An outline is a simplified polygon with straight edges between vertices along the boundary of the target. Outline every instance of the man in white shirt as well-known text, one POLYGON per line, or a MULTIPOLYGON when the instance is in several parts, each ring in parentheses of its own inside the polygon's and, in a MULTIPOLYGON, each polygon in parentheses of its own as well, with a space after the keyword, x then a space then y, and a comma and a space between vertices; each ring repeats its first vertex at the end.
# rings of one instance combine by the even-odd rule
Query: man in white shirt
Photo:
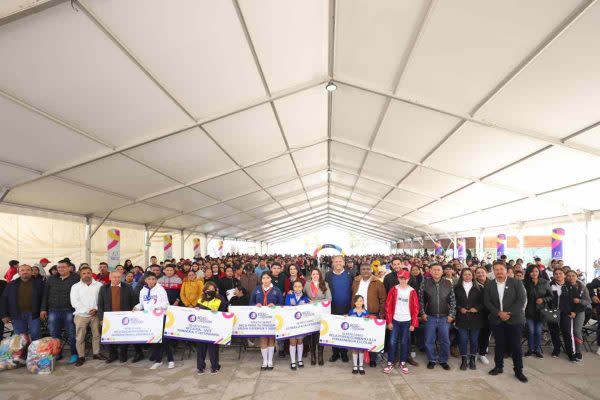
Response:
POLYGON ((93 359, 105 360, 105 359, 100 353, 100 339, 99 322, 97 314, 98 302, 98 293, 103 284, 93 279, 92 269, 88 266, 84 266, 79 271, 80 277, 80 281, 72 286, 70 294, 71 303, 74 309, 74 320, 76 331, 76 342, 77 352, 79 357, 75 365, 80 367, 85 361, 85 339, 87 331, 89 325, 92 333, 92 341, 93 359))

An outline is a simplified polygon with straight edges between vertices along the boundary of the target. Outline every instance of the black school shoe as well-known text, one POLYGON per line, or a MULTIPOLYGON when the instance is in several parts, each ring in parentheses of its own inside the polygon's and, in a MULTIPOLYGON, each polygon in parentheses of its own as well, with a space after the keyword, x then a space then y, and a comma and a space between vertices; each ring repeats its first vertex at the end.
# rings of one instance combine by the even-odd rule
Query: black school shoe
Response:
POLYGON ((75 363, 76 368, 77 367, 82 366, 85 362, 85 357, 79 357, 75 363))
POLYGON ((515 370, 515 377, 521 382, 526 383, 528 382, 528 378, 523 374, 521 370, 515 370))
POLYGON ((435 365, 435 362, 430 362, 432 361, 428 362, 427 367, 429 369, 434 369, 435 365))
POLYGON ((447 371, 451 369, 452 368, 448 365, 450 364, 444 363, 440 363, 440 365, 443 369, 447 371))
POLYGON ((360 375, 365 375, 366 372, 365 371, 363 367, 361 366, 360 366, 358 371, 360 375))
POLYGON ((489 373, 489 375, 495 376, 503 373, 503 369, 498 367, 495 367, 487 373, 489 373))
POLYGON ((358 367, 356 366, 354 366, 352 370, 352 374, 358 374, 358 367))

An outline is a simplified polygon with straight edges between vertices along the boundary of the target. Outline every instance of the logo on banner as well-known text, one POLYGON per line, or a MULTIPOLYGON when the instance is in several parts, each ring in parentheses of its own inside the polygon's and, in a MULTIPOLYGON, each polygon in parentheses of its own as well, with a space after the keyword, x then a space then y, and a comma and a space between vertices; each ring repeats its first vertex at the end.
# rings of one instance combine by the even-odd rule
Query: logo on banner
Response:
POLYGON ((195 322, 197 319, 196 315, 192 314, 190 314, 187 319, 191 323, 195 322))
POLYGON ((351 325, 347 322, 342 322, 341 327, 342 330, 348 330, 350 326, 351 325))
POLYGON ((302 313, 298 311, 298 313, 297 311, 294 315, 295 319, 300 319, 302 317, 302 313))
POLYGON ((128 317, 124 317, 121 322, 123 323, 121 324, 125 326, 128 325, 130 321, 128 317))
POLYGON ((251 320, 255 320, 257 317, 257 313, 255 312, 251 312, 249 313, 249 317, 251 320))

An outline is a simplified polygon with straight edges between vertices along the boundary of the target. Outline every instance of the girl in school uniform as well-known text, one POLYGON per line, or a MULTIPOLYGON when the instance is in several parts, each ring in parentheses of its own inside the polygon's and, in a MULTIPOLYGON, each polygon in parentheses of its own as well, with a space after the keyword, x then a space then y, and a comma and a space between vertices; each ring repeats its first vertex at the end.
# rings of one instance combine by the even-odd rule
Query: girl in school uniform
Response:
MULTIPOLYGON (((261 284, 254 289, 250 298, 250 305, 254 305, 258 307, 266 306, 283 305, 283 297, 281 291, 272 284, 272 279, 269 272, 263 272, 261 276, 261 284)), ((273 370, 273 360, 275 341, 275 336, 266 336, 260 338, 260 345, 263 362, 260 370, 273 370)))
MULTIPOLYGON (((364 298, 360 295, 355 295, 353 299, 353 308, 349 311, 348 316, 358 317, 360 318, 367 317, 369 313, 364 306, 364 298)), ((365 375, 364 366, 363 368, 364 358, 364 351, 358 350, 353 350, 352 353, 353 361, 353 365, 352 374, 356 374, 365 375)))
MULTIPOLYGON (((289 339, 289 350, 291 361, 290 368, 293 370, 304 367, 302 359, 303 355, 303 336, 289 339)), ((310 299, 303 293, 303 283, 299 280, 295 280, 293 284, 293 288, 292 292, 286 295, 285 302, 285 306, 297 306, 303 304, 310 304, 310 299)))

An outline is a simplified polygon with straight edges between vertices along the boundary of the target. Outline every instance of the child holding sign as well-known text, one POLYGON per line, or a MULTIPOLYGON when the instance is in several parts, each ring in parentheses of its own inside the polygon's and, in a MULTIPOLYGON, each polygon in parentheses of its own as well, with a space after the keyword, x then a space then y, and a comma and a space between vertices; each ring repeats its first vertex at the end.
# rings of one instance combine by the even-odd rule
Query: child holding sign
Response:
MULTIPOLYGON (((303 353, 303 336, 299 337, 289 339, 289 349, 291 361, 290 368, 293 370, 304 367, 302 359, 303 353), (297 364, 296 361, 296 351, 297 353, 297 364)), ((287 294, 285 300, 285 306, 295 306, 303 304, 310 304, 310 299, 303 293, 303 283, 300 279, 293 282, 293 288, 292 293, 287 294)))
MULTIPOLYGON (((250 305, 254 305, 258 307, 267 306, 282 305, 283 301, 283 297, 281 291, 272 284, 272 279, 269 272, 263 272, 261 276, 261 284, 253 290, 250 300, 250 305)), ((263 363, 260 370, 273 370, 273 358, 275 342, 275 336, 265 336, 260 338, 261 353, 263 358, 263 363)))
MULTIPOLYGON (((218 354, 218 345, 213 343, 199 342, 197 346, 197 365, 198 375, 204 374, 206 365, 205 360, 206 354, 208 353, 211 364, 211 373, 214 374, 220 370, 221 366, 219 365, 218 354)), ((214 282, 210 281, 204 284, 202 296, 198 299, 197 304, 198 308, 213 311, 226 311, 225 302, 217 294, 217 287, 214 282)))
POLYGON ((392 287, 388 295, 385 308, 387 328, 391 330, 390 339, 390 344, 388 352, 388 361, 387 365, 384 369, 384 373, 388 374, 392 372, 394 365, 398 341, 400 342, 400 371, 406 374, 409 372, 406 363, 408 359, 410 344, 410 332, 413 332, 418 326, 419 302, 417 292, 407 284, 411 273, 405 270, 400 270, 397 274, 399 284, 392 287))
MULTIPOLYGON (((364 306, 364 298, 360 295, 355 295, 353 301, 353 308, 349 311, 348 316, 361 317, 359 318, 367 317, 369 313, 364 306)), ((353 362, 353 366, 352 373, 355 374, 365 375, 364 366, 363 368, 364 358, 364 351, 358 350, 352 350, 353 362)))

